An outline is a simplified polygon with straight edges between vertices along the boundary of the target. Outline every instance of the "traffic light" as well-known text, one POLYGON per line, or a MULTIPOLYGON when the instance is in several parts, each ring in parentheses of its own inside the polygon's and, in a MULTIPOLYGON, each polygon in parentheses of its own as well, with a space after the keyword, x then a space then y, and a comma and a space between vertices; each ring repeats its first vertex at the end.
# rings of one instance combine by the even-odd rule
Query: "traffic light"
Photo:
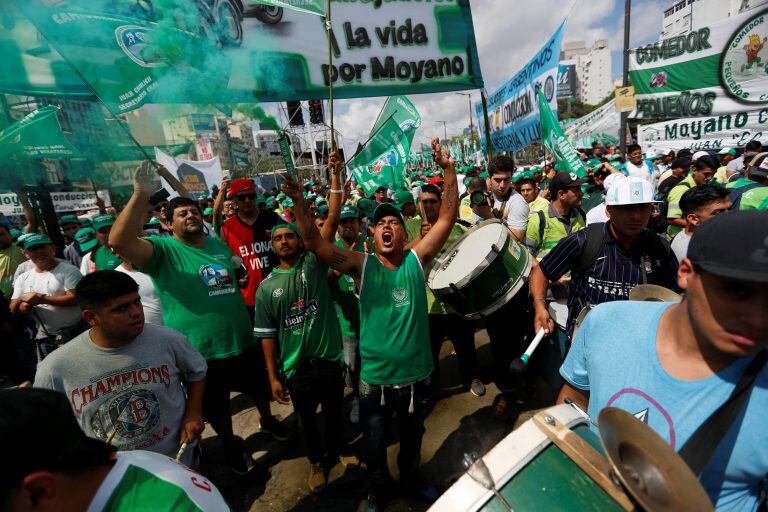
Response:
POLYGON ((310 122, 313 124, 323 124, 324 120, 323 109, 323 105, 322 100, 309 100, 309 110, 310 122))
POLYGON ((289 119, 289 125, 296 127, 304 126, 305 124, 301 107, 301 101, 290 101, 286 103, 287 111, 289 119))

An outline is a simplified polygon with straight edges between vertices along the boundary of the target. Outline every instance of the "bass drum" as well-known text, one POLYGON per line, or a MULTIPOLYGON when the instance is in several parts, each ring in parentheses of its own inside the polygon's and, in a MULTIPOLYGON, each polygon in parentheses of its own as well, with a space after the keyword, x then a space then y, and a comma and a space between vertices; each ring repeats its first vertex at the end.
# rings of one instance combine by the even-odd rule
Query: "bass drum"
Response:
POLYGON ((527 250, 513 238, 504 224, 495 218, 481 222, 469 230, 447 250, 434 266, 428 277, 427 284, 436 295, 450 305, 458 314, 468 319, 478 319, 489 315, 503 306, 513 298, 527 282, 531 267, 531 257, 527 250))

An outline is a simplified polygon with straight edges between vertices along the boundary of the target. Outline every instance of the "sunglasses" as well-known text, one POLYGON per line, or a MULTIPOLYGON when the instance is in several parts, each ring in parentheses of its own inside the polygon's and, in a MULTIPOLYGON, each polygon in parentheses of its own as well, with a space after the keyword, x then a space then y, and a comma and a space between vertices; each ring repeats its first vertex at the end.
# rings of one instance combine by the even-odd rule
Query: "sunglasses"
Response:
POLYGON ((253 193, 248 193, 246 194, 239 194, 235 196, 237 200, 241 201, 254 200, 257 194, 253 193))

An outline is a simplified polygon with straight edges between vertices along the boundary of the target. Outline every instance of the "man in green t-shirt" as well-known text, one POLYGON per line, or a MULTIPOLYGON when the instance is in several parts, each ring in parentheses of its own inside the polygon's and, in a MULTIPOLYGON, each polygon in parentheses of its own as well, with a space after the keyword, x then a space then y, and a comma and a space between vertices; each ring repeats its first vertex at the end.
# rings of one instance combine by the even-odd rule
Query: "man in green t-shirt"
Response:
POLYGON ((115 216, 111 214, 106 213, 97 215, 93 218, 93 228, 96 232, 96 236, 100 246, 92 253, 93 260, 96 270, 113 270, 122 264, 122 260, 115 254, 111 250, 108 240, 111 229, 115 222, 115 216))
POLYGON ((410 490, 422 490, 422 485, 417 473, 426 412, 432 395, 430 377, 433 367, 429 336, 424 267, 431 262, 447 240, 458 213, 458 190, 454 165, 449 153, 435 140, 431 143, 435 160, 445 171, 444 194, 438 220, 418 244, 406 250, 407 236, 402 215, 394 204, 383 203, 377 207, 371 220, 374 231, 375 254, 367 254, 346 250, 322 238, 308 214, 301 192, 301 184, 288 177, 284 191, 295 200, 298 223, 305 246, 333 268, 354 278, 360 291, 361 351, 360 418, 364 433, 367 466, 372 485, 366 506, 369 511, 383 509, 389 482, 387 459, 388 434, 395 415, 399 417, 400 452, 398 458, 401 480, 410 490))
MULTIPOLYGON (((431 381, 436 384, 439 378, 439 355, 444 339, 451 338, 459 364, 463 387, 479 398, 485 394, 485 386, 479 378, 479 367, 474 342, 474 324, 458 315, 450 306, 436 297, 427 286, 426 290, 429 316, 429 330, 434 368, 431 381)), ((406 228, 411 246, 416 245, 438 220, 442 199, 442 192, 435 185, 423 185, 419 202, 426 218, 424 221, 420 215, 406 221, 406 228)), ((439 258, 454 243, 466 233, 467 229, 463 225, 455 223, 447 240, 436 257, 439 258)), ((434 261, 424 269, 427 277, 434 265, 434 261)))
POLYGON ((173 236, 140 238, 152 190, 152 172, 146 161, 137 169, 134 179, 134 192, 126 207, 113 226, 109 240, 114 251, 142 272, 151 276, 159 294, 165 326, 173 328, 184 334, 207 361, 208 367, 202 413, 222 440, 228 462, 234 471, 241 474, 248 471, 250 457, 245 454, 241 442, 234 437, 229 407, 230 391, 247 392, 254 400, 260 415, 261 430, 285 441, 290 433, 271 415, 269 403, 269 384, 259 347, 255 342, 244 300, 237 286, 242 263, 221 240, 206 236, 200 209, 193 199, 182 197, 173 198, 165 209, 166 220, 173 230, 173 236))
MULTIPOLYGON (((261 340, 267 366, 273 399, 282 404, 293 402, 294 410, 299 419, 299 429, 310 464, 308 484, 312 493, 321 490, 327 482, 326 474, 346 451, 343 447, 343 404, 344 388, 341 333, 327 277, 328 268, 315 254, 305 251, 297 227, 288 223, 279 223, 271 229, 272 246, 279 263, 257 289, 255 304, 254 332, 261 340), (319 404, 322 410, 322 426, 317 410, 319 404), (286 392, 283 380, 290 391, 290 400, 286 392)), ((341 199, 340 188, 340 158, 334 150, 329 157, 332 171, 331 194, 328 215, 321 232, 323 239, 329 242, 333 240, 338 222, 341 199)))

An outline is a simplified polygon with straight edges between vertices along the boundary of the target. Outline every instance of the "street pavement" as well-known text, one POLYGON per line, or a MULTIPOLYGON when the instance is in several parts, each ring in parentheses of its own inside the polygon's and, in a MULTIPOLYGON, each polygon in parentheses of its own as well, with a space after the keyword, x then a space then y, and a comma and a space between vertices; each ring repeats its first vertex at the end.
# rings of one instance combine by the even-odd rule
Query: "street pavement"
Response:
MULTIPOLYGON (((327 488, 317 496, 310 496, 307 481, 309 467, 300 438, 295 429, 296 420, 291 407, 272 403, 273 413, 288 425, 295 426, 291 438, 284 442, 276 441, 269 435, 258 432, 258 414, 249 398, 242 395, 233 395, 232 406, 235 433, 242 438, 255 461, 255 467, 246 476, 240 477, 228 470, 222 459, 220 442, 211 428, 206 427, 203 443, 204 461, 200 471, 214 481, 235 511, 295 511, 336 512, 355 511, 366 494, 367 486, 364 469, 346 468, 340 464, 331 471, 327 488)), ((438 399, 425 423, 426 433, 423 441, 421 474, 442 494, 463 472, 462 461, 464 453, 470 451, 482 456, 541 406, 541 389, 536 403, 519 403, 509 408, 502 417, 494 416, 494 404, 500 391, 486 378, 487 393, 482 397, 476 397, 460 386, 458 363, 450 342, 445 342, 442 348, 438 399)), ((387 512, 416 511, 427 510, 429 503, 417 498, 399 498, 388 506, 387 512)), ((476 344, 481 368, 488 368, 492 360, 487 334, 484 330, 476 333, 476 344)), ((361 437, 357 428, 346 421, 345 436, 354 451, 359 454, 362 450, 361 437)), ((390 470, 394 478, 398 478, 396 459, 398 448, 397 439, 393 439, 388 451, 390 470)), ((347 395, 345 404, 347 415, 351 404, 347 395)))

